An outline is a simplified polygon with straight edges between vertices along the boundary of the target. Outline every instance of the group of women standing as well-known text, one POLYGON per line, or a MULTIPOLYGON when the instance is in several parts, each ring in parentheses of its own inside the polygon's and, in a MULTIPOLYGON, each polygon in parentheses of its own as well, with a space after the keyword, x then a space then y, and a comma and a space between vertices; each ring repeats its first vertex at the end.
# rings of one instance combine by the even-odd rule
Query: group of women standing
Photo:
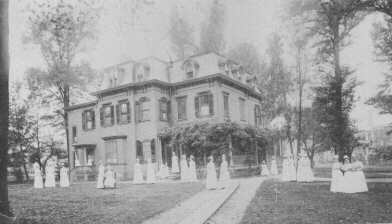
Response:
POLYGON ((298 156, 298 166, 296 169, 295 162, 295 161, 292 154, 284 156, 283 165, 282 177, 282 181, 286 181, 286 182, 290 181, 305 182, 313 182, 314 178, 313 173, 311 169, 311 163, 306 153, 300 153, 298 156))
POLYGON ((367 192, 368 190, 364 174, 362 170, 363 166, 362 162, 358 160, 358 156, 354 153, 352 156, 353 163, 350 163, 350 158, 346 155, 344 156, 344 160, 343 164, 339 162, 339 158, 338 155, 335 155, 334 160, 332 167, 332 171, 331 192, 352 193, 367 192))
POLYGON ((222 161, 220 169, 219 182, 218 181, 217 175, 214 162, 213 161, 213 156, 209 156, 210 161, 207 165, 207 170, 206 187, 208 190, 212 190, 222 188, 228 187, 230 183, 230 174, 227 168, 228 167, 228 163, 227 163, 225 154, 223 154, 222 157, 222 161))
MULTIPOLYGON (((47 165, 45 169, 46 172, 45 185, 46 188, 56 187, 55 174, 55 168, 56 162, 53 160, 47 160, 47 165)), ((35 171, 34 184, 34 188, 44 188, 43 177, 43 175, 39 164, 35 162, 34 167, 35 171)), ((66 165, 62 164, 62 168, 60 170, 60 187, 68 187, 70 186, 69 182, 68 173, 68 169, 64 166, 66 165)))

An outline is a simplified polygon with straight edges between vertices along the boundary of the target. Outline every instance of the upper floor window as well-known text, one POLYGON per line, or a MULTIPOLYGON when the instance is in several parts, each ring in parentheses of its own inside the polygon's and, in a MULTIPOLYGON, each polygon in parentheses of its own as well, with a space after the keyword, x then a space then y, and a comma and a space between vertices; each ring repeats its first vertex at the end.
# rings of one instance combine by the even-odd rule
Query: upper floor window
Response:
POLYGON ((117 105, 116 106, 116 112, 117 124, 122 123, 127 123, 131 121, 131 116, 130 103, 125 101, 122 102, 121 102, 117 105))
POLYGON ((185 77, 185 79, 189 79, 193 78, 197 76, 197 73, 199 66, 198 62, 192 59, 188 58, 182 62, 181 69, 183 69, 185 77))
POLYGON ((95 115, 93 110, 87 110, 89 111, 84 111, 82 114, 82 129, 85 130, 91 130, 95 128, 95 115))
POLYGON ((107 164, 118 163, 117 146, 117 141, 115 140, 111 141, 105 141, 105 163, 107 164))
POLYGON ((101 126, 113 125, 115 123, 114 120, 114 106, 112 105, 106 105, 101 108, 100 115, 101 126))
POLYGON ((168 102, 166 98, 161 98, 159 101, 160 116, 160 120, 163 121, 168 121, 171 111, 171 103, 169 100, 168 102))
POLYGON ((196 117, 210 116, 214 114, 213 101, 213 94, 205 93, 200 93, 199 95, 195 97, 195 113, 196 117))
POLYGON ((229 97, 229 94, 227 93, 223 93, 223 97, 224 101, 223 99, 224 107, 224 116, 229 116, 229 99, 228 101, 229 97))
POLYGON ((189 79, 193 78, 194 76, 194 67, 192 63, 187 63, 185 67, 186 74, 186 78, 189 79))
POLYGON ((183 120, 187 119, 186 102, 187 97, 185 96, 186 97, 182 97, 175 99, 177 100, 178 110, 178 120, 183 120))
POLYGON ((141 141, 136 141, 136 157, 140 159, 138 160, 141 162, 143 162, 143 146, 141 141))
POLYGON ((136 104, 136 113, 137 111, 136 117, 138 121, 145 121, 150 120, 150 99, 144 97, 137 101, 136 104))
POLYGON ((73 143, 77 143, 78 142, 77 133, 77 128, 78 127, 74 126, 72 128, 72 139, 73 143))
POLYGON ((240 120, 245 121, 245 99, 239 98, 239 102, 240 108, 239 106, 240 112, 240 120))
POLYGON ((156 162, 156 150, 155 143, 155 139, 151 140, 151 158, 152 162, 156 162))
POLYGON ((137 67, 136 74, 137 82, 141 82, 145 81, 147 76, 148 76, 149 71, 149 67, 146 65, 140 65, 137 67))
POLYGON ((229 64, 227 62, 224 66, 224 71, 226 76, 229 76, 230 72, 229 64))
POLYGON ((257 105, 255 105, 254 110, 255 124, 258 125, 256 124, 260 124, 262 123, 261 120, 261 108, 257 105))

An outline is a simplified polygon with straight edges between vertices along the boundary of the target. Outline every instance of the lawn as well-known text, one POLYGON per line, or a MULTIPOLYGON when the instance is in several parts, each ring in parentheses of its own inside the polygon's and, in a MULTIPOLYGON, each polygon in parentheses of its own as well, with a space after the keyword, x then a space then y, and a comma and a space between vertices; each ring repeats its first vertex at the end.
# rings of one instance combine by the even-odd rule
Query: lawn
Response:
POLYGON ((32 185, 14 185, 9 187, 9 191, 11 206, 20 223, 127 223, 139 223, 155 214, 170 208, 200 191, 206 187, 201 183, 185 184, 171 184, 135 185, 128 183, 119 183, 117 189, 96 189, 96 184, 75 184, 68 188, 54 188, 34 189, 32 185))
POLYGON ((392 183, 368 183, 369 193, 352 194, 332 193, 329 191, 330 187, 330 183, 326 182, 306 183, 283 182, 275 180, 266 180, 260 186, 251 202, 247 208, 243 219, 241 223, 338 223, 388 223, 392 222, 392 183))
MULTIPOLYGON (((380 167, 378 168, 365 168, 364 171, 365 176, 367 179, 382 178, 392 178, 392 168, 390 167, 380 167)), ((313 168, 312 170, 314 174, 315 177, 322 177, 331 178, 332 176, 332 172, 331 168, 313 168)))

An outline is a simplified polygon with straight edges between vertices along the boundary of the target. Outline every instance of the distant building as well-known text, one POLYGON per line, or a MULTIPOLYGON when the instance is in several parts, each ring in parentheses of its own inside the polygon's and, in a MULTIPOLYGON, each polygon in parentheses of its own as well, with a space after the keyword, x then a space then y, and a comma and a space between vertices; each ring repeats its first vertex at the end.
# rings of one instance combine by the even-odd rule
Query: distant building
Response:
POLYGON ((150 57, 136 61, 128 61, 105 69, 105 74, 99 91, 90 93, 98 99, 92 102, 71 106, 65 109, 69 112, 68 124, 70 148, 70 168, 72 177, 94 178, 89 175, 97 172, 98 162, 112 166, 118 177, 128 179, 133 176, 133 168, 137 157, 144 162, 150 157, 158 168, 161 160, 171 165, 172 150, 176 151, 178 156, 182 156, 182 149, 173 149, 167 142, 163 142, 157 135, 160 130, 166 127, 179 126, 192 122, 203 121, 216 121, 228 118, 233 121, 255 125, 263 125, 263 117, 261 111, 262 103, 262 97, 256 85, 255 76, 246 71, 241 65, 216 52, 202 53, 169 63, 154 57, 150 57), (76 158, 81 165, 75 168, 76 158))

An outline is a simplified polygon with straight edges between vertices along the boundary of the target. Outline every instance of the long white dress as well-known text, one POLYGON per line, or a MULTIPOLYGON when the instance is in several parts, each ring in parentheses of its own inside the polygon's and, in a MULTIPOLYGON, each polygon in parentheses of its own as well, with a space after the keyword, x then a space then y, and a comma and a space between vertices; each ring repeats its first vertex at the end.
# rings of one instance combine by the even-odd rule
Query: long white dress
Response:
POLYGON ((354 186, 355 182, 355 177, 353 172, 352 171, 352 164, 348 163, 343 165, 342 164, 342 169, 344 172, 345 170, 343 179, 341 182, 340 188, 340 192, 347 193, 356 193, 356 190, 354 186))
POLYGON ((341 170, 341 168, 342 164, 340 162, 336 162, 332 164, 332 175, 331 186, 330 191, 333 192, 340 192, 342 182, 343 178, 343 174, 341 170))
POLYGON ((268 171, 268 166, 266 164, 262 164, 261 168, 262 167, 261 175, 264 176, 270 176, 271 175, 269 169, 268 171))
POLYGON ((293 159, 289 159, 290 171, 290 177, 291 181, 296 181, 297 179, 297 171, 295 165, 295 160, 293 159))
POLYGON ((179 169, 178 160, 177 156, 173 156, 172 159, 172 173, 179 173, 179 169))
POLYGON ((186 159, 183 159, 181 162, 181 182, 187 182, 188 174, 188 163, 186 159))
POLYGON ((34 188, 43 188, 43 182, 42 173, 39 167, 40 166, 36 167, 35 171, 34 184, 34 188))
POLYGON ((66 167, 62 167, 60 170, 60 187, 69 187, 70 185, 68 175, 68 169, 66 167))
POLYGON ((230 174, 227 168, 228 168, 228 164, 226 160, 224 160, 221 164, 220 171, 219 182, 219 186, 222 188, 228 187, 230 183, 230 174))
POLYGON ((303 162, 302 174, 303 174, 304 181, 308 182, 312 182, 314 181, 314 177, 313 173, 311 169, 311 163, 309 158, 305 158, 303 162))
POLYGON ((191 159, 189 162, 188 178, 188 182, 195 182, 199 181, 197 179, 196 166, 195 162, 191 159))
POLYGON ((303 167, 304 159, 302 158, 301 157, 298 161, 297 177, 297 182, 302 182, 306 181, 303 174, 303 167))
POLYGON ((366 181, 365 176, 362 170, 363 169, 363 165, 362 162, 358 161, 357 161, 353 163, 352 164, 354 172, 355 182, 354 186, 356 190, 356 192, 367 192, 368 190, 368 189, 366 181))
POLYGON ((154 164, 152 163, 148 163, 147 166, 147 176, 146 183, 155 183, 156 181, 154 168, 154 164))
POLYGON ((216 189, 217 187, 217 176, 215 168, 215 164, 213 162, 209 162, 207 165, 207 174, 206 185, 206 189, 210 190, 212 189, 216 189))
POLYGON ((165 166, 164 172, 165 178, 169 176, 170 175, 169 168, 166 163, 165 166))
POLYGON ((282 177, 282 181, 286 181, 285 182, 291 181, 290 170, 290 165, 288 159, 284 159, 283 163, 282 166, 283 164, 282 177))
POLYGON ((135 163, 134 168, 134 173, 133 184, 140 184, 144 183, 142 170, 141 167, 140 163, 136 162, 138 163, 135 163))
POLYGON ((54 172, 55 174, 54 166, 50 166, 46 167, 46 174, 45 187, 56 187, 55 179, 55 175, 54 172))
POLYGON ((161 162, 160 168, 157 174, 155 175, 162 179, 166 178, 165 173, 165 165, 162 163, 161 162))
POLYGON ((97 188, 100 189, 104 188, 104 173, 105 169, 103 165, 101 164, 99 167, 98 179, 97 184, 97 188))
POLYGON ((116 181, 114 172, 112 170, 108 170, 105 175, 105 179, 104 184, 105 188, 114 188, 115 186, 116 181))
POLYGON ((277 175, 278 173, 276 162, 276 161, 274 158, 271 163, 271 175, 277 175))

